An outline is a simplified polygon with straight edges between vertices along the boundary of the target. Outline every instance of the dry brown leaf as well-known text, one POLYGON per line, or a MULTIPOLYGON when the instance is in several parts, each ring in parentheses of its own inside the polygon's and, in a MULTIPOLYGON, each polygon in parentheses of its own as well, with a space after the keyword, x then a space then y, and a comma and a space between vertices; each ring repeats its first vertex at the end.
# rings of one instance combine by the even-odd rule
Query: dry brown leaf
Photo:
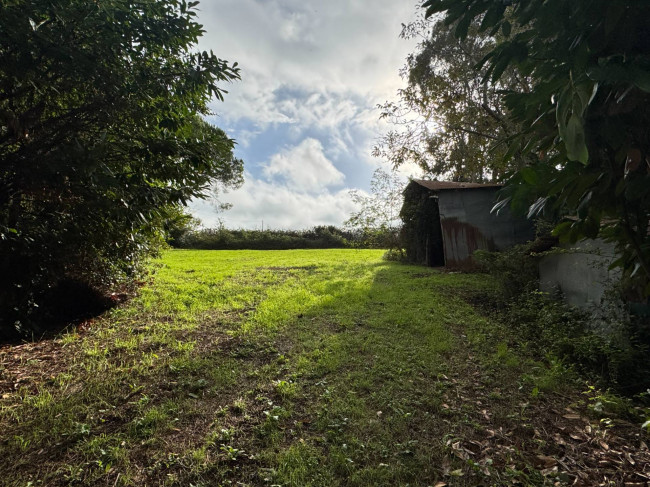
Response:
POLYGON ((536 459, 540 462, 539 465, 544 466, 545 469, 548 469, 556 465, 557 465, 557 461, 555 458, 548 456, 542 455, 538 455, 537 454, 536 459))
POLYGON ((567 414, 563 415, 563 418, 571 420, 577 420, 581 419, 580 415, 576 414, 567 414))
POLYGON ((554 467, 541 470, 542 475, 547 476, 548 476, 552 474, 556 475, 558 471, 558 467, 556 466, 554 466, 554 467))

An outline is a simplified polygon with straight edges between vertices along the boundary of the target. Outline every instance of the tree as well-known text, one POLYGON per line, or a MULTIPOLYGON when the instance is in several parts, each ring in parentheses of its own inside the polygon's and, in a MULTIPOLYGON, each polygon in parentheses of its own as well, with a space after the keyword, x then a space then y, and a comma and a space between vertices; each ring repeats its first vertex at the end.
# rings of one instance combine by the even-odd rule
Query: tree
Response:
POLYGON ((103 0, 97 3, 68 0, 6 0, 0 8, 0 174, 0 274, 6 277, 0 285, 0 331, 16 327, 24 330, 44 316, 37 306, 61 279, 77 279, 96 286, 105 286, 119 278, 135 277, 144 258, 156 248, 167 216, 193 197, 203 197, 213 181, 235 184, 241 180, 242 162, 233 157, 233 142, 224 132, 203 121, 211 98, 224 99, 219 84, 239 78, 238 68, 208 52, 192 51, 204 29, 195 20, 196 3, 183 0, 103 0))
POLYGON ((531 90, 510 89, 503 100, 519 130, 510 140, 510 154, 516 151, 526 154, 532 162, 511 176, 501 203, 527 209, 530 217, 542 214, 569 217, 555 228, 555 234, 568 241, 600 235, 615 242, 621 257, 617 262, 641 294, 650 295, 650 235, 649 231, 650 179, 650 3, 638 0, 578 0, 571 2, 560 0, 428 0, 424 5, 427 17, 443 12, 445 24, 454 25, 456 38, 466 39, 474 22, 480 20, 480 30, 493 36, 499 33, 502 37, 478 65, 485 70, 484 82, 494 83, 503 78, 508 69, 515 69, 531 83, 531 90))
POLYGON ((347 227, 358 229, 363 232, 367 241, 365 245, 384 247, 391 249, 402 249, 399 240, 399 228, 401 224, 399 217, 399 213, 402 202, 402 192, 404 185, 402 180, 395 172, 388 172, 378 168, 373 174, 370 185, 370 194, 357 190, 350 191, 353 202, 359 206, 359 210, 353 213, 345 223, 347 227))
POLYGON ((409 56, 401 74, 408 86, 398 91, 398 101, 382 105, 382 117, 398 127, 382 137, 374 150, 375 155, 387 158, 395 167, 408 161, 418 164, 428 176, 463 181, 480 182, 501 179, 507 170, 522 164, 522 157, 516 157, 505 163, 503 156, 508 151, 507 138, 516 131, 516 125, 508 118, 503 105, 502 91, 518 87, 527 88, 527 80, 512 69, 493 83, 482 82, 485 69, 476 71, 475 66, 496 45, 497 37, 481 31, 479 20, 473 20, 470 26, 470 35, 460 41, 454 34, 454 27, 437 18, 433 20, 419 20, 403 27, 402 38, 422 38, 415 52, 409 56))

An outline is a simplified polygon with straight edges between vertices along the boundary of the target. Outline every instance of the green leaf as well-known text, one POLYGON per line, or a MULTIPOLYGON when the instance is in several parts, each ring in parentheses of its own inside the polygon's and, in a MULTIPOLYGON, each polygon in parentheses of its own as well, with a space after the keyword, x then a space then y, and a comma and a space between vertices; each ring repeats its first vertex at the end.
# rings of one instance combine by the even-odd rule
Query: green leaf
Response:
POLYGON ((488 9, 480 25, 479 32, 483 32, 488 29, 496 25, 502 17, 505 10, 505 5, 501 2, 496 2, 493 6, 488 9))
POLYGON ((542 213, 548 201, 549 197, 539 197, 529 208, 527 218, 530 219, 542 213))
POLYGON ((525 167, 520 170, 519 173, 522 177, 526 183, 532 186, 536 186, 539 181, 539 177, 536 171, 531 167, 525 167))
POLYGON ((473 19, 471 15, 465 15, 458 23, 455 30, 454 35, 459 39, 464 41, 467 37, 469 28, 473 19))
POLYGON ((493 83, 497 82, 509 65, 511 58, 503 53, 500 53, 498 57, 495 60, 487 74, 485 75, 489 74, 490 78, 493 83))
POLYGON ((650 70, 643 69, 639 68, 635 68, 632 72, 632 82, 640 89, 645 92, 650 92, 650 70))
POLYGON ((511 201, 511 196, 506 198, 499 201, 494 205, 490 211, 490 213, 494 213, 499 214, 499 213, 502 209, 507 208, 511 201))
POLYGON ((581 218, 585 218, 587 215, 592 198, 593 194, 593 191, 589 191, 582 199, 577 209, 577 213, 581 218))
POLYGON ((594 91, 594 85, 598 86, 597 83, 591 83, 582 83, 575 87, 574 91, 573 102, 574 107, 573 112, 582 115, 589 104, 593 96, 595 96, 594 91))
POLYGON ((553 229, 552 234, 554 236, 560 237, 568 232, 573 224, 574 223, 570 221, 566 221, 559 224, 553 229))
POLYGON ((557 100, 556 107, 556 118, 559 125, 560 133, 566 129, 567 118, 570 110, 572 106, 571 100, 572 96, 572 90, 570 84, 567 84, 561 92, 557 100))
POLYGON ((506 20, 506 21, 503 22, 501 26, 502 32, 505 37, 509 37, 511 33, 512 27, 510 22, 506 20))
POLYGON ((422 5, 426 10, 425 18, 428 18, 436 13, 443 11, 447 8, 442 0, 428 0, 422 5))
POLYGON ((593 239, 597 238, 599 234, 600 230, 600 219, 589 216, 585 221, 581 228, 581 234, 579 238, 584 238, 582 237, 593 239))
POLYGON ((564 139, 568 159, 574 161, 578 161, 585 165, 588 163, 588 159, 589 157, 582 120, 578 115, 574 113, 570 117, 566 127, 565 137, 564 139))

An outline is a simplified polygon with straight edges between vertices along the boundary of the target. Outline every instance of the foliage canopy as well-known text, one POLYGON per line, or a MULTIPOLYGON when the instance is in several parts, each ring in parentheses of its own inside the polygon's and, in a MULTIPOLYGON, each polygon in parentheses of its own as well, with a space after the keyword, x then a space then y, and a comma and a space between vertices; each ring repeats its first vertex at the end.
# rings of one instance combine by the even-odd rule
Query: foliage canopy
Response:
POLYGON ((178 0, 81 2, 69 0, 7 0, 0 7, 0 256, 0 274, 7 277, 0 286, 0 308, 14 311, 3 316, 0 328, 23 327, 37 315, 40 299, 61 279, 72 278, 103 286, 121 276, 134 276, 143 257, 155 248, 168 213, 194 197, 202 197, 213 181, 235 184, 241 179, 242 162, 233 157, 233 141, 200 117, 209 113, 209 100, 224 97, 219 84, 239 77, 238 69, 208 52, 192 51, 204 30, 195 19, 197 2, 178 0))
POLYGON ((513 68, 530 81, 530 90, 511 89, 503 98, 511 119, 520 128, 510 139, 506 159, 516 153, 525 154, 531 162, 511 177, 502 203, 528 209, 529 217, 542 214, 569 218, 554 229, 557 234, 570 241, 601 235, 616 242, 621 256, 618 262, 641 293, 650 294, 650 239, 648 223, 650 210, 650 174, 650 5, 647 1, 631 0, 612 2, 604 0, 583 0, 568 2, 561 0, 429 0, 424 4, 427 16, 442 14, 446 24, 454 27, 454 35, 462 41, 472 34, 471 26, 480 21, 479 31, 497 37, 497 42, 477 66, 484 70, 484 83, 497 83, 513 68))
POLYGON ((375 155, 385 157, 396 167, 410 161, 416 163, 426 175, 457 181, 483 182, 502 179, 508 170, 522 165, 521 156, 504 161, 508 148, 507 140, 517 129, 516 123, 509 119, 502 99, 504 91, 519 88, 528 89, 527 79, 513 69, 509 69, 502 78, 488 83, 482 82, 486 69, 476 70, 477 63, 495 47, 497 39, 480 30, 480 22, 475 19, 470 27, 470 35, 461 40, 454 36, 454 28, 438 17, 428 20, 421 19, 403 27, 402 38, 421 38, 414 53, 409 55, 401 74, 407 85, 398 91, 398 100, 381 105, 382 117, 396 127, 382 137, 374 150, 375 155))

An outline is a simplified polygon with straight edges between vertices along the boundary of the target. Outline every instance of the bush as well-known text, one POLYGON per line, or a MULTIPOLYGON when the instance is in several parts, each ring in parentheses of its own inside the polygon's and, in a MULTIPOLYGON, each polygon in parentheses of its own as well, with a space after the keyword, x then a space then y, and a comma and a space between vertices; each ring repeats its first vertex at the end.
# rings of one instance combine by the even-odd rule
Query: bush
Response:
POLYGON ((602 387, 611 388, 622 394, 631 395, 640 393, 650 388, 650 364, 647 359, 650 343, 650 335, 647 324, 643 325, 637 318, 627 315, 621 319, 617 309, 613 309, 613 305, 606 304, 600 308, 597 317, 591 312, 570 307, 545 293, 533 292, 525 292, 511 301, 502 314, 503 319, 509 328, 529 342, 534 351, 543 355, 550 353, 571 364, 585 376, 596 382, 602 387), (608 324, 608 332, 594 328, 594 321, 606 320, 608 324))
POLYGON ((0 277, 0 334, 29 334, 47 321, 46 296, 63 281, 74 281, 100 289, 137 278, 144 261, 161 246, 165 222, 192 198, 203 196, 213 182, 238 184, 242 174, 242 162, 233 156, 234 143, 224 132, 202 120, 215 96, 222 99, 221 83, 238 78, 238 70, 211 53, 193 51, 204 29, 196 20, 196 3, 179 0, 82 2, 41 0, 10 0, 0 6, 0 277))
POLYGON ((477 252, 477 257, 484 269, 492 274, 503 288, 503 293, 495 296, 499 317, 512 332, 524 341, 534 354, 542 359, 550 354, 571 365, 583 375, 598 383, 600 387, 610 388, 622 394, 629 395, 637 394, 650 388, 650 363, 647 359, 650 348, 650 324, 644 317, 631 315, 620 293, 612 290, 600 306, 591 310, 584 310, 572 307, 564 303, 559 295, 555 296, 537 291, 537 255, 530 252, 531 244, 500 253, 477 252))
POLYGON ((503 252, 490 252, 482 250, 478 250, 474 252, 474 259, 480 269, 490 273, 498 280, 501 285, 505 298, 510 298, 521 295, 526 292, 535 291, 538 287, 538 258, 530 252, 530 244, 516 246, 503 252))
POLYGON ((171 242, 174 247, 189 249, 218 250, 278 250, 301 249, 350 248, 384 248, 389 238, 373 231, 345 230, 332 226, 317 226, 307 230, 231 230, 223 228, 215 229, 206 229, 188 232, 171 242))

